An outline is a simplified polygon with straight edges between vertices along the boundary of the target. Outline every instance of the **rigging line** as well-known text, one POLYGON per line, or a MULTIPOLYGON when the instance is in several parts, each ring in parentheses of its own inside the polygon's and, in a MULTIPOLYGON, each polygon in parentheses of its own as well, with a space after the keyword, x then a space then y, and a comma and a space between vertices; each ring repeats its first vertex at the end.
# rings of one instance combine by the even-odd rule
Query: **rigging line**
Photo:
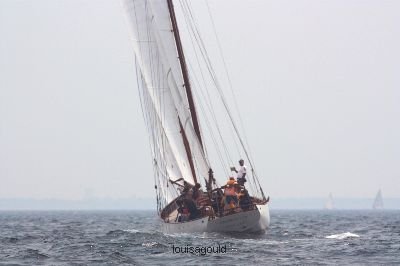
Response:
MULTIPOLYGON (((230 165, 233 165, 224 161, 226 159, 232 162, 232 159, 230 157, 229 152, 227 152, 226 145, 215 116, 212 111, 208 112, 211 114, 211 121, 215 122, 216 127, 217 131, 220 141, 218 142, 214 132, 214 127, 212 126, 207 114, 204 104, 209 110, 213 110, 209 103, 206 101, 199 101, 201 110, 204 114, 204 117, 208 131, 210 137, 213 142, 214 146, 213 147, 216 153, 221 169, 225 176, 229 176, 231 175, 228 170, 230 165), (222 155, 220 146, 225 153, 225 159, 222 155)), ((197 82, 197 86, 201 88, 201 87, 196 75, 193 75, 195 79, 195 82, 197 82)), ((200 96, 197 90, 195 90, 196 96, 200 100, 200 96)), ((205 98, 203 90, 199 90, 203 98, 205 98)), ((217 173, 218 168, 213 168, 214 172, 217 173)), ((189 65, 192 69, 193 66, 190 63, 189 65)))
MULTIPOLYGON (((159 154, 156 147, 157 145, 154 134, 152 131, 152 124, 154 124, 154 122, 152 122, 153 118, 149 115, 147 121, 148 121, 147 125, 148 129, 150 143, 150 147, 152 148, 153 159, 154 181, 157 188, 156 192, 158 201, 161 205, 160 199, 162 202, 163 198, 161 182, 160 180, 158 171, 155 171, 155 165, 160 161, 159 158, 159 154)), ((148 100, 149 102, 148 95, 146 95, 144 99, 145 103, 147 106, 149 105, 148 100)), ((144 85, 145 84, 144 80, 142 80, 144 85)), ((146 107, 148 111, 148 109, 150 108, 146 107)), ((149 113, 147 112, 146 112, 144 113, 149 113)))
MULTIPOLYGON (((156 133, 157 131, 159 136, 163 136, 163 130, 162 125, 164 124, 163 121, 165 121, 165 111, 163 115, 162 111, 165 106, 162 102, 162 97, 158 89, 158 93, 154 96, 160 100, 157 103, 157 105, 161 114, 158 118, 156 112, 153 112, 153 118, 152 116, 153 124, 153 130, 152 132, 154 141, 157 145, 158 149, 157 151, 159 162, 163 159, 162 155, 163 153, 165 158, 165 137, 161 137, 157 140, 156 133), (157 123, 158 119, 160 119, 160 123, 157 123)), ((152 45, 148 46, 149 61, 151 73, 151 77, 153 81, 158 79, 158 84, 160 84, 160 65, 161 67, 159 53, 157 49, 152 45)), ((146 18, 146 23, 147 35, 149 38, 149 43, 154 42, 152 32, 151 30, 154 30, 154 24, 152 16, 148 15, 146 18)), ((147 1, 145 5, 146 11, 146 15, 148 12, 151 9, 147 1)), ((152 104, 155 104, 153 100, 151 100, 152 104)))
MULTIPOLYGON (((222 158, 219 152, 220 163, 221 162, 223 162, 222 158)), ((221 137, 221 142, 225 142, 224 141, 221 134, 220 133, 221 137)), ((192 46, 193 44, 193 40, 191 35, 189 35, 192 41, 192 46)), ((204 108, 202 105, 201 107, 204 113, 204 108)), ((197 77, 198 76, 194 75, 195 79, 197 79, 197 77)), ((197 102, 201 104, 202 104, 202 101, 197 102)), ((214 121, 216 121, 215 117, 215 113, 214 116, 214 121)), ((203 77, 203 81, 205 84, 204 79, 204 74, 203 77)), ((185 17, 187 20, 187 15, 185 13, 186 17, 185 17)), ((224 169, 226 168, 222 166, 222 169, 224 169)), ((213 127, 209 126, 210 129, 213 129, 211 128, 213 127)), ((195 91, 194 89, 195 93, 197 93, 196 89, 195 91)), ((218 129, 219 131, 219 127, 215 127, 218 129)), ((203 94, 203 93, 201 90, 200 92, 203 94)), ((210 109, 209 107, 209 109, 213 111, 213 109, 210 109)), ((209 121, 206 122, 209 124, 209 121)), ((188 61, 189 63, 190 65, 190 61, 188 61)), ((200 97, 197 98, 200 99, 200 97)), ((206 103, 208 103, 207 100, 206 103)), ((218 147, 218 145, 215 146, 218 147)), ((226 156, 229 157, 229 156, 230 155, 226 156)), ((182 7, 182 2, 181 5, 182 7)), ((197 52, 196 55, 197 57, 197 52)), ((214 139, 213 141, 215 141, 214 139)), ((187 24, 187 21, 186 22, 187 24)), ((196 53, 196 50, 195 51, 196 53)), ((198 61, 199 63, 199 60, 198 61)), ((201 68, 200 69, 201 71, 201 68)), ((217 126, 217 123, 216 124, 217 126)), ((217 151, 218 153, 218 150, 217 151)), ((223 163, 222 164, 223 166, 223 163)))
POLYGON ((155 72, 154 75, 158 78, 153 80, 156 82, 154 90, 157 91, 157 94, 159 109, 161 113, 160 116, 161 123, 157 124, 157 122, 155 128, 157 130, 159 138, 160 145, 161 147, 159 152, 160 160, 159 160, 162 164, 162 168, 160 168, 160 174, 161 172, 162 171, 166 173, 163 174, 167 175, 167 169, 165 165, 166 164, 165 160, 162 159, 166 157, 166 146, 167 144, 161 128, 163 126, 161 125, 165 123, 165 107, 163 94, 160 88, 163 88, 163 77, 162 79, 163 68, 160 61, 160 57, 158 52, 156 51, 154 54, 156 58, 155 57, 156 63, 156 67, 151 70, 155 72))
MULTIPOLYGON (((136 55, 135 58, 135 63, 136 81, 138 86, 137 87, 139 95, 141 109, 144 121, 147 127, 148 123, 145 111, 144 110, 143 102, 142 98, 143 96, 140 89, 141 86, 139 80, 139 76, 141 76, 139 72, 138 73, 138 68, 136 59, 136 55)), ((149 136, 149 140, 150 142, 150 138, 149 136)))
MULTIPOLYGON (((163 149, 159 147, 164 145, 157 139, 155 130, 161 131, 160 129, 160 125, 157 121, 156 113, 154 112, 153 107, 149 106, 153 103, 150 103, 150 95, 148 93, 143 95, 147 111, 149 112, 141 112, 146 116, 148 132, 151 137, 152 141, 150 142, 152 149, 153 156, 157 163, 157 164, 162 163, 162 158, 161 151, 164 150, 165 152, 165 144, 163 149)), ((164 206, 166 201, 166 194, 162 186, 162 181, 160 178, 160 173, 155 169, 154 174, 155 182, 159 189, 158 188, 159 193, 156 192, 157 196, 158 203, 160 203, 160 206, 164 206)), ((152 54, 154 54, 154 50, 150 44, 148 53, 150 66, 154 65, 152 54)), ((146 20, 147 38, 149 43, 151 43, 151 38, 148 16, 146 16, 146 20)), ((154 76, 158 74, 153 71, 154 67, 151 67, 151 76, 152 80, 155 80, 154 76)), ((147 86, 142 75, 141 74, 143 84, 142 88, 147 86)), ((143 46, 139 45, 142 55, 143 53, 143 46)), ((136 8, 135 13, 136 25, 138 25, 137 21, 136 8)), ((148 10, 147 7, 148 7, 146 2, 146 15, 148 10)), ((138 34, 140 35, 140 31, 137 29, 138 34)), ((158 53, 155 53, 156 58, 158 53)), ((159 66, 159 64, 156 65, 159 66)))
MULTIPOLYGON (((219 161, 221 165, 221 169, 227 169, 226 166, 227 165, 224 161, 220 150, 218 147, 219 146, 217 141, 211 129, 211 126, 209 120, 205 117, 206 126, 210 129, 210 135, 216 150, 219 161)), ((200 108, 204 111, 204 107, 201 105, 200 104, 200 108)), ((229 174, 226 170, 225 173, 228 177, 229 175, 229 174)))
MULTIPOLYGON (((235 109, 240 111, 237 101, 235 92, 233 88, 232 82, 229 74, 228 69, 226 62, 221 45, 221 44, 220 40, 216 31, 216 28, 213 16, 207 0, 205 0, 205 1, 210 18, 210 19, 215 37, 217 42, 217 44, 221 59, 223 63, 224 68, 227 78, 230 90, 232 94, 234 103, 235 105, 235 109)), ((249 148, 249 152, 251 155, 251 151, 244 125, 241 115, 242 114, 238 111, 237 114, 239 119, 239 123, 241 127, 248 150, 249 148)))
MULTIPOLYGON (((148 133, 149 132, 151 131, 149 127, 149 117, 147 117, 146 113, 144 110, 144 96, 141 92, 141 87, 143 90, 143 87, 139 81, 139 75, 140 77, 142 82, 144 82, 143 77, 139 72, 138 65, 137 57, 135 55, 135 65, 136 79, 137 87, 139 94, 141 110, 142 110, 142 115, 146 125, 148 133)), ((136 30, 138 34, 139 39, 141 39, 139 35, 140 35, 140 32, 138 28, 138 23, 135 3, 133 3, 134 7, 134 13, 136 25, 136 30)), ((150 135, 147 136, 149 136, 148 138, 150 145, 151 151, 155 148, 153 147, 150 135)), ((157 179, 155 173, 153 174, 155 186, 156 185, 158 184, 157 179)), ((139 45, 141 51, 141 45, 139 45)), ((156 193, 157 195, 157 190, 156 193)))
MULTIPOLYGON (((163 68, 161 64, 159 55, 157 52, 157 70, 156 68, 158 78, 157 83, 159 103, 159 107, 161 111, 161 123, 164 123, 165 119, 165 113, 164 94, 161 88, 165 88, 163 87, 163 83, 162 72, 163 68)), ((167 188, 168 186, 168 172, 166 164, 167 164, 166 160, 163 158, 166 158, 167 141, 162 133, 161 126, 163 125, 158 125, 158 130, 161 141, 161 144, 162 148, 160 153, 162 165, 162 169, 160 169, 160 172, 164 178, 167 183, 167 188)))
MULTIPOLYGON (((154 46, 150 44, 153 42, 151 31, 153 25, 150 17, 149 8, 149 4, 147 1, 145 4, 146 24, 147 38, 149 44, 148 47, 148 53, 149 63, 151 71, 151 79, 152 81, 156 80, 157 73, 155 67, 156 63, 152 60, 154 60, 153 56, 157 58, 158 53, 154 50, 154 46)), ((150 113, 153 127, 152 134, 154 144, 154 153, 157 160, 157 165, 162 161, 161 154, 163 148, 159 148, 162 147, 162 143, 160 141, 155 133, 156 130, 159 133, 158 136, 161 136, 160 132, 161 132, 160 126, 157 122, 157 118, 155 112, 150 113)), ((158 175, 159 182, 161 183, 160 177, 158 175)), ((165 200, 165 195, 163 195, 162 199, 165 200)), ((161 122, 162 124, 162 117, 160 117, 161 122)), ((161 109, 161 106, 158 107, 161 109)), ((160 101, 159 104, 160 106, 160 101)))
MULTIPOLYGON (((145 2, 145 17, 146 25, 145 23, 146 29, 146 34, 147 38, 145 39, 149 42, 148 49, 148 55, 149 63, 151 71, 150 74, 151 74, 150 79, 154 81, 154 76, 152 56, 152 52, 153 52, 151 44, 152 40, 150 31, 149 20, 149 6, 147 2, 145 2)), ((154 132, 152 129, 153 128, 157 128, 157 126, 156 121, 154 115, 155 117, 154 111, 153 113, 149 112, 150 120, 151 118, 151 123, 152 127, 150 130, 154 145, 153 150, 154 148, 153 154, 157 157, 157 161, 161 161, 158 159, 160 159, 157 152, 158 151, 157 146, 160 146, 159 145, 154 132)), ((148 107, 147 110, 152 110, 152 108, 148 107)), ((149 98, 148 97, 148 103, 149 102, 149 98)), ((148 104, 147 106, 150 106, 149 103, 148 104)))
MULTIPOLYGON (((179 158, 177 158, 175 153, 173 151, 172 154, 174 157, 176 162, 179 162, 179 158)), ((181 173, 182 174, 184 172, 180 165, 178 163, 178 169, 181 173)), ((168 140, 169 141, 165 131, 164 130, 162 135, 165 135, 166 140, 168 140)), ((156 120, 159 121, 159 123, 161 123, 161 121, 160 121, 159 120, 159 116, 157 114, 155 120, 156 120)), ((164 129, 161 124, 160 124, 158 124, 163 131, 164 129)), ((152 98, 150 102, 154 105, 153 100, 152 98)), ((170 148, 172 148, 171 145, 172 144, 169 144, 170 148)), ((155 114, 159 112, 154 112, 155 114)), ((154 125, 157 125, 155 122, 154 125)), ((151 95, 150 98, 152 97, 151 95)))
MULTIPOLYGON (((143 117, 148 131, 149 132, 148 118, 146 117, 146 113, 144 110, 143 102, 142 98, 144 97, 141 92, 140 88, 141 86, 139 80, 139 76, 142 76, 139 74, 138 67, 136 59, 136 55, 135 57, 135 65, 136 77, 138 92, 139 92, 140 104, 142 112, 143 117)), ((149 137, 150 147, 152 147, 152 145, 150 135, 148 135, 149 137)), ((156 180, 153 181, 156 183, 156 180)))
MULTIPOLYGON (((207 57, 209 61, 209 65, 212 66, 211 61, 208 57, 206 48, 202 39, 199 28, 196 25, 196 20, 191 10, 190 3, 186 2, 185 1, 186 7, 186 11, 189 15, 189 18, 187 19, 190 23, 190 27, 197 41, 198 46, 203 56, 204 61, 210 73, 210 71, 209 66, 208 66, 206 61, 207 61, 206 57, 207 57), (200 45, 200 41, 204 45, 202 46, 200 45), (206 51, 205 52, 204 54, 202 50, 206 51)), ((236 151, 239 155, 241 158, 241 152, 238 145, 235 137, 234 137, 232 132, 230 132, 230 134, 235 144, 234 146, 236 149, 236 151)), ((216 75, 213 69, 210 70, 214 73, 210 75, 211 79, 213 79, 214 83, 215 86, 219 86, 216 81, 217 80, 216 75)), ((207 93, 209 97, 210 98, 208 89, 207 88, 207 93)), ((233 165, 233 161, 231 158, 231 165, 233 165)))
MULTIPOLYGON (((160 124, 157 128, 157 124, 155 124, 156 126, 155 127, 156 129, 155 130, 158 128, 160 128, 160 124)), ((154 76, 154 72, 152 72, 152 76, 154 76)), ((158 52, 157 54, 156 52, 157 56, 159 56, 158 52)), ((160 96, 160 94, 155 95, 158 96, 160 96)), ((155 71, 153 69, 153 68, 151 70, 155 71)), ((158 106, 159 106, 158 102, 157 105, 158 106)), ((166 106, 164 105, 163 105, 164 107, 166 106)), ((162 109, 161 110, 162 112, 162 109)), ((165 119, 165 116, 164 117, 165 119)))
MULTIPOLYGON (((212 111, 208 113, 210 113, 212 118, 213 118, 213 122, 215 122, 215 125, 219 134, 220 140, 221 138, 221 143, 224 143, 224 140, 221 133, 219 128, 217 122, 215 115, 215 113, 213 117, 213 113, 212 111)), ((205 110, 203 105, 203 101, 199 101, 199 102, 202 106, 202 109, 205 115, 205 117, 208 121, 208 129, 212 134, 214 137, 213 128, 210 123, 207 116, 207 112, 205 110)), ((205 101, 204 103, 208 109, 208 110, 212 110, 212 106, 210 106, 209 102, 205 101)), ((198 80, 196 75, 194 75, 194 79, 199 88, 201 88, 201 86, 198 80)), ((199 90, 202 95, 203 98, 205 98, 203 90, 199 89, 201 90, 199 90)), ((199 100, 200 98, 200 97, 196 89, 196 95, 199 100)), ((229 161, 229 154, 227 154, 227 158, 229 161)), ((192 68, 193 68, 191 64, 188 65, 192 68)), ((218 144, 217 148, 219 146, 218 144)))
MULTIPOLYGON (((157 115, 157 112, 154 112, 154 104, 152 99, 148 91, 146 95, 147 97, 147 110, 152 111, 152 112, 150 113, 154 115, 150 118, 152 121, 153 128, 160 126, 159 122, 156 122, 160 120, 159 119, 157 115)), ((159 160, 161 155, 159 149, 157 149, 157 147, 160 148, 160 143, 156 137, 156 132, 153 131, 155 130, 149 130, 149 131, 153 137, 153 142, 155 143, 154 148, 153 154, 157 154, 156 155, 159 160)), ((164 136, 165 133, 161 136, 166 137, 166 135, 164 136)), ((163 194, 165 191, 166 190, 163 190, 163 194)), ((176 157, 175 160, 177 160, 176 157)), ((159 182, 161 182, 160 179, 159 182)), ((162 188, 161 186, 160 189, 162 188)))
MULTIPOLYGON (((213 127, 212 127, 210 122, 206 114, 206 112, 204 108, 204 106, 200 100, 199 103, 200 108, 203 112, 205 114, 204 119, 206 123, 206 127, 208 128, 208 131, 212 140, 219 159, 220 164, 222 169, 226 169, 226 165, 227 165, 224 160, 220 150, 219 145, 213 131, 213 127)), ((198 93, 197 90, 195 90, 195 94, 197 98, 200 98, 198 93)), ((197 77, 195 75, 195 82, 198 83, 197 77)), ((192 67, 190 63, 189 64, 190 69, 192 67)), ((225 174, 229 175, 229 173, 225 172, 225 174)))
MULTIPOLYGON (((154 126, 155 123, 154 114, 150 112, 152 111, 147 111, 148 117, 148 122, 149 120, 148 127, 148 132, 151 137, 152 144, 153 164, 159 163, 160 159, 158 149, 158 145, 156 137, 152 129, 154 126)), ((146 99, 145 97, 146 110, 151 110, 149 101, 150 101, 148 94, 146 93, 145 95, 146 99)), ((158 175, 158 174, 156 171, 155 173, 158 175)), ((160 182, 159 179, 158 182, 160 182)))
MULTIPOLYGON (((158 144, 159 162, 162 162, 165 157, 165 139, 163 136, 163 129, 162 127, 165 122, 165 112, 163 112, 164 108, 162 95, 160 90, 155 88, 160 88, 160 77, 162 76, 162 72, 159 68, 163 69, 160 63, 160 57, 157 48, 152 45, 148 45, 149 49, 149 60, 152 79, 151 80, 155 82, 153 90, 156 98, 158 99, 157 104, 158 109, 160 113, 159 115, 160 123, 157 123, 157 118, 155 112, 153 114, 154 124, 153 131, 157 132, 157 134, 153 133, 158 144), (155 137, 159 135, 159 138, 155 137)), ((154 32, 154 25, 153 18, 149 16, 146 16, 146 24, 147 34, 149 37, 149 43, 152 43, 154 37, 151 33, 153 29, 154 32)), ((146 7, 149 11, 149 6, 146 1, 146 7)))
POLYGON ((250 174, 253 174, 248 176, 250 177, 251 176, 251 178, 248 179, 250 180, 248 180, 253 192, 256 192, 256 194, 258 190, 256 184, 256 179, 255 181, 253 173, 250 174))
MULTIPOLYGON (((215 116, 214 109, 210 106, 209 102, 205 101, 205 103, 210 111, 212 117, 215 124, 215 126, 218 131, 220 137, 221 143, 225 143, 223 138, 215 116)), ((207 85, 206 85, 204 76, 201 68, 196 50, 194 44, 193 37, 189 34, 191 41, 192 46, 195 54, 201 75, 203 83, 205 88, 207 88, 207 85)), ((189 65, 193 71, 192 70, 193 75, 192 75, 197 83, 203 98, 207 98, 204 95, 202 88, 199 83, 193 67, 190 63, 190 61, 189 60, 189 65)), ((225 152, 225 154, 229 162, 230 157, 229 156, 229 155, 230 154, 225 152)), ((185 21, 188 27, 189 27, 186 15, 184 12, 185 16, 185 21)), ((211 99, 207 89, 207 93, 210 103, 211 99)), ((213 130, 211 126, 209 126, 209 130, 213 130)), ((198 95, 197 97, 199 100, 201 99, 198 95)), ((199 101, 200 104, 203 101, 199 101)))
MULTIPOLYGON (((200 36, 200 34, 196 28, 193 16, 191 21, 189 16, 188 14, 190 13, 190 9, 184 5, 181 0, 181 4, 183 12, 187 26, 188 30, 190 28, 193 34, 193 35, 189 34, 189 35, 193 49, 202 78, 203 84, 210 103, 212 103, 211 97, 205 81, 204 75, 202 69, 200 65, 200 61, 198 57, 197 49, 195 47, 193 37, 194 37, 197 41, 200 36), (196 32, 197 30, 197 35, 199 35, 199 37, 196 36, 196 32)), ((227 158, 233 165, 233 161, 229 154, 230 154, 226 147, 228 147, 225 142, 219 127, 214 110, 211 104, 211 108, 207 108, 209 109, 216 127, 220 136, 223 147, 227 158)), ((240 152, 237 147, 239 146, 236 144, 235 146, 237 150, 239 154, 240 152)), ((199 47, 200 51, 202 53, 200 45, 199 47)), ((236 142, 236 141, 235 138, 232 139, 236 142)), ((203 96, 204 98, 204 94, 202 92, 203 96)), ((204 56, 203 54, 203 58, 204 60, 204 56)))
POLYGON ((201 52, 206 60, 207 64, 207 69, 208 69, 213 80, 220 95, 221 100, 230 119, 233 127, 241 145, 243 150, 244 150, 246 157, 251 167, 254 169, 251 158, 247 150, 242 138, 240 136, 239 131, 234 120, 226 101, 224 95, 223 91, 222 91, 216 78, 215 72, 212 67, 210 59, 204 45, 203 41, 200 37, 199 42, 202 46, 201 52))
MULTIPOLYGON (((231 121, 232 125, 239 140, 243 150, 244 150, 246 157, 253 170, 254 168, 252 161, 246 149, 242 139, 239 134, 238 128, 237 127, 234 121, 231 113, 224 98, 223 93, 220 89, 220 88, 217 84, 217 91, 219 92, 221 100, 231 121)), ((258 179, 256 175, 255 177, 257 179, 258 179)), ((217 82, 216 79, 215 82, 217 82)))
MULTIPOLYGON (((147 114, 144 110, 145 101, 145 97, 141 92, 141 88, 143 89, 142 85, 144 81, 143 77, 140 73, 139 75, 138 65, 138 61, 136 55, 135 56, 135 70, 137 87, 140 98, 140 104, 143 118, 145 122, 147 129, 148 132, 150 132, 150 119, 147 114), (139 80, 139 76, 142 82, 142 83, 139 80)), ((135 18, 136 26, 136 30, 138 33, 139 40, 141 39, 140 37, 140 33, 138 27, 138 23, 136 11, 137 9, 134 2, 133 1, 134 20, 135 18)), ((159 212, 161 207, 159 199, 159 193, 157 193, 157 191, 161 191, 158 189, 156 189, 157 207, 157 211, 159 212)), ((153 176, 155 185, 156 187, 159 183, 156 172, 154 172, 153 176)), ((153 157, 155 156, 151 139, 150 134, 148 136, 148 140, 150 144, 150 148, 153 152, 153 157)), ((141 45, 138 45, 140 50, 143 50, 141 49, 141 45)))
MULTIPOLYGON (((194 76, 194 72, 192 70, 190 77, 189 77, 191 81, 192 79, 190 78, 194 76)), ((188 60, 189 68, 190 66, 190 61, 188 60)), ((205 151, 206 154, 206 147, 203 147, 205 151)), ((180 2, 181 7, 182 7, 182 3, 180 2)), ((193 91, 195 91, 194 88, 193 91)), ((189 70, 188 73, 189 75, 189 70)), ((203 133, 202 131, 201 133, 203 133)))
MULTIPOLYGON (((168 8, 170 15, 171 23, 177 51, 178 52, 181 71, 184 81, 184 85, 186 96, 190 109, 191 120, 195 134, 197 135, 195 146, 195 150, 200 149, 202 150, 200 152, 204 158, 205 165, 209 168, 209 162, 205 156, 204 156, 202 139, 200 129, 199 122, 197 118, 195 104, 193 100, 192 92, 189 77, 187 72, 187 68, 180 37, 176 19, 173 5, 171 0, 167 0, 168 8), (196 146, 198 141, 199 147, 196 146)), ((193 172, 193 178, 196 182, 196 177, 193 172)), ((188 155, 189 162, 193 158, 188 155)), ((186 123, 185 121, 182 122, 186 123)))
MULTIPOLYGON (((220 97, 224 104, 224 106, 227 112, 229 111, 228 105, 223 101, 225 101, 225 97, 217 78, 211 62, 210 57, 209 57, 200 33, 197 26, 192 26, 192 31, 194 32, 194 36, 197 40, 198 46, 202 55, 208 71, 212 80, 213 80, 215 86, 220 95, 220 97)), ((191 21, 195 21, 194 17, 189 7, 188 8, 188 12, 191 16, 191 21)), ((241 138, 240 137, 240 134, 236 131, 237 138, 241 138)), ((232 116, 229 116, 231 122, 233 121, 232 116)), ((240 145, 235 145, 236 148, 240 145)), ((240 152, 237 148, 238 153, 240 154, 240 152)), ((236 142, 235 138, 233 138, 236 144, 236 142)), ((245 149, 245 146, 241 148, 245 149)))
MULTIPOLYGON (((167 0, 167 4, 170 16, 171 24, 175 41, 176 49, 179 56, 179 60, 182 74, 184 81, 184 85, 190 110, 193 126, 201 146, 203 146, 200 129, 200 126, 197 118, 195 106, 192 95, 191 86, 187 70, 185 58, 178 28, 174 9, 172 0, 167 0)), ((195 175, 193 179, 196 179, 195 175)))

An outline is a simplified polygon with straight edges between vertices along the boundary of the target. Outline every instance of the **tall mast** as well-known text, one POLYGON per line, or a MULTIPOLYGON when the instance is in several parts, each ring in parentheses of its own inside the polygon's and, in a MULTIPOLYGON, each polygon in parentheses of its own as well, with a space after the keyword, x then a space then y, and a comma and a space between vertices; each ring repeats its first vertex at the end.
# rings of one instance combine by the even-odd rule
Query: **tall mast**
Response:
POLYGON ((201 147, 203 147, 202 139, 201 137, 199 124, 194 103, 191 87, 188 74, 187 67, 184 55, 181 41, 178 28, 174 9, 173 5, 172 0, 167 0, 172 26, 172 29, 174 34, 178 55, 184 82, 184 86, 186 91, 190 111, 192 119, 195 132, 199 140, 201 147))

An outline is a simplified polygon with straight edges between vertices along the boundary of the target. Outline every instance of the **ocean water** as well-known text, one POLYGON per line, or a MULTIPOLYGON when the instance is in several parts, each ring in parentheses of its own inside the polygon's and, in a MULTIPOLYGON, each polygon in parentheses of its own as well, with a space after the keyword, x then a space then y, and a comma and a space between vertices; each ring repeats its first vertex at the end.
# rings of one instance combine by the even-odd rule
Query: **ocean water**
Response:
POLYGON ((166 235, 159 231, 159 220, 153 211, 0 211, 0 265, 173 265, 208 264, 231 265, 235 264, 246 265, 284 265, 301 264, 324 265, 347 265, 351 264, 372 265, 400 265, 400 211, 306 211, 275 210, 271 212, 271 226, 267 233, 259 236, 238 234, 233 235, 214 233, 205 233, 166 235))

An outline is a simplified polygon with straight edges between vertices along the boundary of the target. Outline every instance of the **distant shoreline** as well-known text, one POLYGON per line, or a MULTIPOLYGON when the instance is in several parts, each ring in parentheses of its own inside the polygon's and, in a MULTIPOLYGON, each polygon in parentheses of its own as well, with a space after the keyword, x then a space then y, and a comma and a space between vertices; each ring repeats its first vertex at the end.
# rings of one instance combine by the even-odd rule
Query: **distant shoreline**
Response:
MULTIPOLYGON (((152 198, 133 198, 123 198, 119 199, 109 198, 88 198, 76 200, 54 199, 9 198, 0 198, 0 210, 28 210, 32 211, 37 210, 67 210, 76 211, 85 210, 89 211, 126 210, 141 210, 156 211, 156 201, 152 198)), ((270 205, 270 210, 323 210, 327 198, 271 198, 270 205)), ((372 210, 373 198, 336 198, 334 201, 335 210, 372 210)), ((400 198, 384 198, 384 210, 400 210, 400 198)))

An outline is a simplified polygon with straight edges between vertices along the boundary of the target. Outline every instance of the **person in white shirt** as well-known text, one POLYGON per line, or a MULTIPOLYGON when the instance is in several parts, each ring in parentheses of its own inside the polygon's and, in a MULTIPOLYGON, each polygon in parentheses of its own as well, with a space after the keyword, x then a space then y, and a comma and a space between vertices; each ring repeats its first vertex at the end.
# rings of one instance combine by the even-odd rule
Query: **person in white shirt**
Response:
POLYGON ((235 167, 231 167, 231 170, 237 173, 237 183, 242 186, 244 186, 244 183, 247 181, 245 177, 246 175, 246 170, 247 170, 245 165, 244 164, 244 160, 242 159, 240 159, 239 162, 240 167, 238 171, 235 167))

